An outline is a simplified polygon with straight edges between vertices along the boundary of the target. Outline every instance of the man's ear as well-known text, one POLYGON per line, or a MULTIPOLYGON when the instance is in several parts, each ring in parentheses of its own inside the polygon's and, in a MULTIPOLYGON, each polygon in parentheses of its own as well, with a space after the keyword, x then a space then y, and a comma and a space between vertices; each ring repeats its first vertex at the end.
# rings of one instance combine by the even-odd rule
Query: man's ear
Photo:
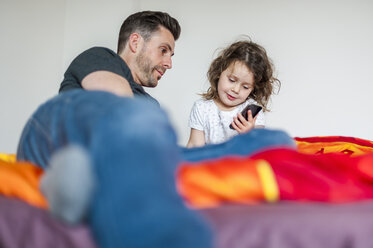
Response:
POLYGON ((136 33, 132 33, 129 37, 129 41, 128 42, 129 48, 131 51, 131 52, 135 53, 140 49, 142 41, 142 38, 140 34, 136 33))

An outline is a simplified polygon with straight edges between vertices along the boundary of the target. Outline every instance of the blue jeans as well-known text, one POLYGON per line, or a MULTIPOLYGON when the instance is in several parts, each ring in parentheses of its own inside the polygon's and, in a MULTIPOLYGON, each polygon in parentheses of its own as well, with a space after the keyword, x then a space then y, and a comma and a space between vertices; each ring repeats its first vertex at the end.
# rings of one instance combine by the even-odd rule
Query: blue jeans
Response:
POLYGON ((180 150, 176 144, 176 137, 166 115, 160 108, 141 99, 118 97, 110 93, 76 90, 58 95, 39 107, 25 126, 18 148, 17 154, 18 160, 27 160, 46 168, 52 155, 59 150, 69 145, 76 145, 84 148, 90 157, 96 182, 96 186, 87 216, 87 220, 99 247, 175 247, 186 248, 211 247, 211 237, 208 229, 197 214, 185 207, 182 200, 176 191, 174 177, 175 169, 180 160, 180 150))
POLYGON ((182 148, 182 161, 195 162, 211 159, 216 159, 227 156, 239 155, 240 156, 248 156, 266 149, 280 148, 290 148, 295 149, 295 142, 286 132, 279 130, 259 129, 259 128, 244 134, 238 135, 227 141, 219 144, 212 144, 201 147, 191 148, 182 148))

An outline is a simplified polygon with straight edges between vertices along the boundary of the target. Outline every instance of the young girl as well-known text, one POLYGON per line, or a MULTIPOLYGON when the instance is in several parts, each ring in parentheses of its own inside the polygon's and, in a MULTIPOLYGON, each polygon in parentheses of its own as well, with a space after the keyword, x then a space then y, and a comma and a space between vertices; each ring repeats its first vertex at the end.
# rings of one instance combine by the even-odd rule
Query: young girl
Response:
POLYGON ((273 66, 263 47, 251 41, 237 41, 226 48, 225 48, 211 64, 207 74, 211 86, 206 93, 202 94, 202 99, 196 101, 191 111, 189 123, 191 130, 190 136, 187 147, 194 147, 214 143, 220 143, 240 133, 244 133, 248 132, 255 127, 264 127, 265 123, 264 115, 262 110, 254 119, 252 116, 250 110, 248 110, 248 121, 242 116, 241 111, 249 104, 254 104, 262 106, 264 111, 268 111, 267 106, 270 97, 273 91, 275 84, 280 84, 279 80, 273 76, 273 66), (228 126, 232 125, 233 129, 228 126))

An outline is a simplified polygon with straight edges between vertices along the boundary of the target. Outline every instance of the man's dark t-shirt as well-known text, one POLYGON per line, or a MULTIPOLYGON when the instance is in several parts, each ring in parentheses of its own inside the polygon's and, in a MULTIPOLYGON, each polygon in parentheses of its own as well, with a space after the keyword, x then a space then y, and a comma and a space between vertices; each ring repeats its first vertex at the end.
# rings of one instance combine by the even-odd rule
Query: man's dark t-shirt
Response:
POLYGON ((82 89, 81 83, 85 76, 93 72, 98 71, 109 71, 119 75, 123 77, 128 81, 133 92, 135 97, 141 96, 159 105, 158 101, 145 92, 142 86, 138 84, 134 81, 130 70, 125 62, 121 57, 111 50, 103 47, 94 47, 85 51, 75 58, 70 65, 66 71, 64 75, 64 79, 60 86, 59 93, 74 89, 82 89))

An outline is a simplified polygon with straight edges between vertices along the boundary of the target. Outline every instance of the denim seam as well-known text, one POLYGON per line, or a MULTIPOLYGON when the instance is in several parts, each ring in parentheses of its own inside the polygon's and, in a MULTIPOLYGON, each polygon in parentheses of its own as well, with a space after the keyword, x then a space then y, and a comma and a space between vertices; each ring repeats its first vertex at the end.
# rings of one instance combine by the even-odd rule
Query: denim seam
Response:
POLYGON ((35 128, 39 130, 48 141, 49 144, 53 143, 52 142, 52 140, 50 136, 49 136, 47 131, 44 130, 47 129, 47 128, 42 125, 41 124, 36 118, 32 117, 31 119, 31 123, 30 124, 34 125, 35 128))

